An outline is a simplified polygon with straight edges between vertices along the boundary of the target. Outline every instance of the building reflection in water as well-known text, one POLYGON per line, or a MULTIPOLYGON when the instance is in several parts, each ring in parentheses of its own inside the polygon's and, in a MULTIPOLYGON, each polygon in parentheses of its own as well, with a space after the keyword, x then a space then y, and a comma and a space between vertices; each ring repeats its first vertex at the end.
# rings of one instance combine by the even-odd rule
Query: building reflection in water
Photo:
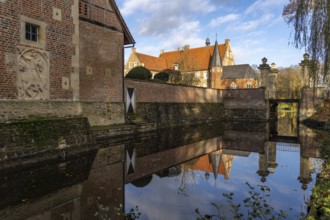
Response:
MULTIPOLYGON (((140 141, 117 145, 109 144, 105 140, 101 145, 100 149, 92 151, 87 155, 76 157, 62 161, 55 161, 44 166, 27 168, 13 171, 7 170, 0 175, 1 186, 0 191, 2 198, 0 205, 0 219, 91 219, 98 218, 123 219, 113 210, 121 205, 125 206, 125 184, 131 183, 138 187, 146 187, 152 180, 153 173, 161 178, 169 176, 180 176, 185 169, 180 164, 192 161, 189 168, 194 170, 203 171, 205 180, 209 180, 211 175, 216 180, 219 174, 225 179, 229 179, 235 157, 248 157, 252 151, 259 154, 259 166, 257 172, 261 179, 261 182, 265 182, 268 175, 274 174, 278 165, 276 152, 280 150, 277 143, 268 141, 267 125, 253 126, 249 125, 247 130, 243 126, 233 124, 217 130, 194 128, 190 131, 186 131, 180 134, 176 129, 170 134, 165 132, 157 134, 155 138, 147 138, 140 141), (170 135, 175 140, 167 140, 170 135)), ((311 180, 312 172, 310 158, 319 156, 319 151, 310 149, 316 144, 310 136, 306 137, 302 134, 298 137, 301 142, 300 155, 300 173, 296 176, 302 185, 302 189, 306 189, 311 180)))

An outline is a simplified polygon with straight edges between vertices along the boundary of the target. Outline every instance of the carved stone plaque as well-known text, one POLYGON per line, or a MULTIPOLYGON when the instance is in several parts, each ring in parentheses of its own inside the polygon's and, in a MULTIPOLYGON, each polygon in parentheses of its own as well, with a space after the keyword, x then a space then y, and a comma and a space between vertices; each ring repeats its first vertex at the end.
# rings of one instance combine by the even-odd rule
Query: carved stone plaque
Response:
POLYGON ((18 47, 18 65, 17 78, 18 98, 28 100, 49 99, 49 60, 47 52, 30 48, 18 47))

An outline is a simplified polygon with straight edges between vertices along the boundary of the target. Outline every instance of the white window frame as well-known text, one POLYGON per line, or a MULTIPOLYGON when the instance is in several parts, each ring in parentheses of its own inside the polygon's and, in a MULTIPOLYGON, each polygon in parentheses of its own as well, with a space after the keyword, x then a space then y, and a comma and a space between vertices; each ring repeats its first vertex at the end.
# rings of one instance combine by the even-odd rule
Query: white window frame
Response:
POLYGON ((236 82, 232 82, 230 86, 231 89, 237 89, 238 85, 237 86, 236 82))

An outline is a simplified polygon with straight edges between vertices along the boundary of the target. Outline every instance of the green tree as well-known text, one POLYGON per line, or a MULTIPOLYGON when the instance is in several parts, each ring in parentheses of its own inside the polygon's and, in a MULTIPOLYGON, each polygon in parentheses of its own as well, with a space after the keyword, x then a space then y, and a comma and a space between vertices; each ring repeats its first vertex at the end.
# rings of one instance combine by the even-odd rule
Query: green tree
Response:
POLYGON ((163 71, 158 73, 154 76, 155 81, 156 80, 158 80, 166 82, 169 81, 170 74, 168 73, 170 72, 163 71))
POLYGON ((152 78, 152 74, 149 70, 142 66, 139 66, 135 67, 129 71, 125 77, 126 78, 135 79, 146 80, 150 80, 152 78))
MULTIPOLYGON (((285 21, 289 24, 293 26, 294 35, 293 40, 294 46, 297 48, 304 48, 311 56, 311 60, 319 63, 323 63, 323 74, 324 80, 329 73, 330 67, 330 0, 290 0, 289 4, 284 7, 283 14, 285 21)), ((315 68, 315 64, 310 67, 311 76, 314 80, 316 74, 318 74, 318 68, 315 68)))

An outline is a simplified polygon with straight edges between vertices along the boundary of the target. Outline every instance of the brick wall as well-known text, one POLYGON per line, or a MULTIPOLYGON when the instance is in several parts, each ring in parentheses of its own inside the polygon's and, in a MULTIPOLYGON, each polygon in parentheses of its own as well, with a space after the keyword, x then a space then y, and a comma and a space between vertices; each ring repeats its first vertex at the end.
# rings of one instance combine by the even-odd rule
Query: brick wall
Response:
POLYGON ((134 88, 135 92, 136 108, 135 115, 150 123, 156 123, 162 126, 167 126, 171 125, 200 123, 208 121, 215 121, 226 120, 263 121, 267 120, 267 100, 264 99, 264 89, 240 89, 218 90, 214 89, 165 84, 154 83, 150 82, 125 79, 125 88, 134 88))
POLYGON ((237 86, 237 88, 247 88, 247 83, 250 82, 251 84, 251 88, 257 88, 258 86, 258 80, 254 79, 250 78, 252 79, 234 79, 222 80, 221 83, 221 88, 226 89, 230 89, 231 87, 232 82, 235 82, 237 86))
POLYGON ((120 23, 113 9, 108 1, 95 0, 89 1, 79 0, 79 14, 80 18, 79 29, 79 37, 80 71, 80 100, 99 100, 117 102, 123 102, 123 55, 124 37, 120 23))
POLYGON ((118 102, 123 101, 122 91, 123 79, 123 34, 87 22, 81 21, 80 24, 80 100, 100 100, 118 102))
POLYGON ((62 89, 62 77, 70 77, 71 69, 71 57, 73 53, 72 42, 73 27, 71 13, 72 0, 64 1, 60 0, 48 1, 23 1, 13 0, 0 3, 0 79, 0 98, 5 99, 14 99, 18 98, 17 83, 17 74, 19 74, 18 61, 17 46, 23 46, 26 48, 32 48, 42 50, 49 52, 50 86, 49 90, 51 99, 72 99, 72 92, 67 89, 62 89), (27 42, 22 42, 21 38, 26 34, 21 29, 22 16, 42 22, 46 24, 44 32, 45 36, 41 36, 45 41, 43 45, 39 45, 27 42), (54 19, 54 8, 61 11, 61 20, 54 19))
POLYGON ((166 84, 154 83, 150 82, 125 79, 125 88, 135 88, 136 102, 144 102, 175 103, 217 103, 221 102, 223 95, 223 91, 214 89, 210 89, 198 87, 183 86, 171 84, 166 84))

